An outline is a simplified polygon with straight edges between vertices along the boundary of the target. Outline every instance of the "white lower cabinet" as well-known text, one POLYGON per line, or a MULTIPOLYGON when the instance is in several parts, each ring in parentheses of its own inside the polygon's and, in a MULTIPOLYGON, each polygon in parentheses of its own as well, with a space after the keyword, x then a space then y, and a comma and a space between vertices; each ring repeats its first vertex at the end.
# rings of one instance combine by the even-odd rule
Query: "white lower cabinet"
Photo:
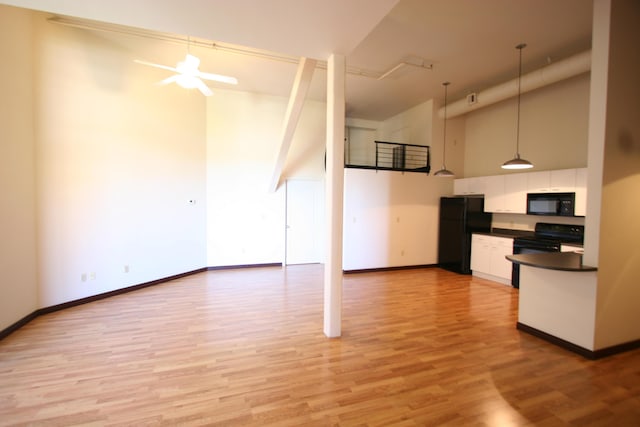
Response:
POLYGON ((472 234, 471 259, 471 268, 473 275, 509 285, 511 284, 512 263, 504 257, 513 253, 513 238, 501 237, 477 234, 472 234))

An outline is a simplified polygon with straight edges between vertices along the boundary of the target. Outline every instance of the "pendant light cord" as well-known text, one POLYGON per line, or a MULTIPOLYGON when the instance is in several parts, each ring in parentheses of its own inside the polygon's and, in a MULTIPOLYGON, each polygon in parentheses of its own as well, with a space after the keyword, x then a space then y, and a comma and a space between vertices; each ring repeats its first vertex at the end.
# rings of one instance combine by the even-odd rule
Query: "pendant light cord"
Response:
POLYGON ((520 157, 519 150, 519 145, 520 123, 520 115, 521 93, 521 86, 522 64, 522 49, 526 47, 526 44, 520 44, 516 47, 519 51, 519 66, 518 89, 517 112, 517 123, 516 146, 516 157, 518 158, 520 157))
POLYGON ((447 82, 444 82, 443 85, 445 88, 444 109, 444 125, 443 146, 443 169, 447 169, 445 168, 446 162, 446 136, 447 114, 447 91, 448 85, 451 83, 447 82))
POLYGON ((516 138, 516 153, 514 158, 502 164, 502 169, 525 169, 532 168, 533 164, 527 160, 521 158, 519 151, 520 127, 521 103, 521 91, 522 69, 522 49, 527 45, 523 43, 516 46, 519 51, 519 69, 518 78, 517 109, 516 138))

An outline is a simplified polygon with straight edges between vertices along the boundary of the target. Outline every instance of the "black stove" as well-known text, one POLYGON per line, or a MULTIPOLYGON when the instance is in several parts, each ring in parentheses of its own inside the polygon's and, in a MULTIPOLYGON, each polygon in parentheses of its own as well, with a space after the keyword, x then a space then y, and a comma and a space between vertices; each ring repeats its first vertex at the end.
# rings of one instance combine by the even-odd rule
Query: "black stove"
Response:
POLYGON ((578 225, 543 223, 536 223, 534 235, 523 237, 516 237, 513 244, 525 244, 542 246, 549 245, 574 244, 583 244, 584 234, 584 226, 578 225))
MULTIPOLYGON (((535 231, 533 235, 514 238, 513 249, 513 254, 551 252, 560 252, 562 244, 582 245, 584 238, 584 226, 580 225, 559 224, 545 223, 537 223, 535 227, 535 231)), ((519 272, 520 266, 514 263, 512 270, 512 285, 517 288, 519 287, 519 272)))

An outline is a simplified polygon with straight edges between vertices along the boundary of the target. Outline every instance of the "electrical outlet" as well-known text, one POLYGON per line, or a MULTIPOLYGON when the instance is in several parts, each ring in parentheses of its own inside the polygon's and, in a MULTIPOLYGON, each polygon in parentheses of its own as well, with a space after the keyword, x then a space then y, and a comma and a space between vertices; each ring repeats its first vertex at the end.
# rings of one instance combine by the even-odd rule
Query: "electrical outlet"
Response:
POLYGON ((81 276, 81 280, 82 282, 86 282, 87 280, 87 275, 86 273, 82 273, 81 276))
POLYGON ((90 275, 90 280, 95 280, 96 278, 96 274, 95 272, 91 272, 90 275))
POLYGON ((124 273, 129 273, 130 271, 130 266, 128 265, 124 265, 124 273))

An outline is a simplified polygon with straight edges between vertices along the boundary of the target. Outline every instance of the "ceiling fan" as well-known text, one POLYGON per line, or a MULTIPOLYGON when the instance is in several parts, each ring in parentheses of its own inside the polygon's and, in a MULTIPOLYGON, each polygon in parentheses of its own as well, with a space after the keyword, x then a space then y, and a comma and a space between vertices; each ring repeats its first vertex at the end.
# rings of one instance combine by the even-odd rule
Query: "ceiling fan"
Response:
POLYGON ((200 59, 193 55, 187 53, 185 59, 177 63, 176 67, 172 67, 140 60, 135 60, 135 62, 141 64, 158 68, 174 72, 175 74, 157 83, 162 85, 175 83, 184 88, 189 89, 197 88, 204 96, 210 96, 214 93, 201 79, 216 81, 229 84, 238 84, 237 78, 227 76, 203 72, 198 69, 200 64, 200 59))

